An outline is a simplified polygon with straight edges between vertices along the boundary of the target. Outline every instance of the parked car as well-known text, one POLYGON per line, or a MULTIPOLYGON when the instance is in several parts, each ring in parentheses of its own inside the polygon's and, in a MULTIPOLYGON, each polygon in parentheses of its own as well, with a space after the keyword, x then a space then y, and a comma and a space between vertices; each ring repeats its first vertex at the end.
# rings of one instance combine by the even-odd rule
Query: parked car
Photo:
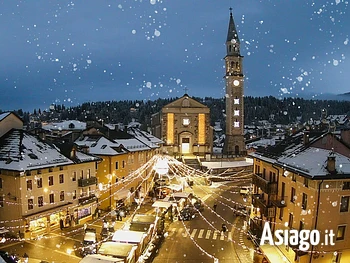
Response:
POLYGON ((85 256, 89 254, 93 254, 97 253, 97 240, 96 229, 90 228, 86 228, 85 231, 82 247, 82 255, 85 256))
POLYGON ((240 189, 240 194, 243 195, 248 195, 250 192, 251 187, 247 186, 242 186, 240 189))
POLYGON ((196 212, 194 208, 190 206, 187 206, 185 207, 180 211, 179 216, 179 220, 187 221, 192 219, 195 218, 195 214, 196 212))

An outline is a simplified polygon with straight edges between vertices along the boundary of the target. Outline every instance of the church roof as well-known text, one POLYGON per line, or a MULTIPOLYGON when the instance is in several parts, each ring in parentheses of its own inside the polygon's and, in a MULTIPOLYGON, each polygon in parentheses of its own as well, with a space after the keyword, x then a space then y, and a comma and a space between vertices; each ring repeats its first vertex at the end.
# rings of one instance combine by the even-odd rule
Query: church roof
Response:
POLYGON ((186 94, 185 93, 182 97, 164 106, 163 108, 206 108, 210 109, 205 105, 204 105, 197 101, 193 99, 186 94))

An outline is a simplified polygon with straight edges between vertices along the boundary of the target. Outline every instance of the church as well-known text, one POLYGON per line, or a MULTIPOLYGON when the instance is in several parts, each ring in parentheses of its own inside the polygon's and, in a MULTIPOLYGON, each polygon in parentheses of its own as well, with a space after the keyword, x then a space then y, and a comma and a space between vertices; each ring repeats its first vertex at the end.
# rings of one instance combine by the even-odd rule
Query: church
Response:
MULTIPOLYGON (((206 106, 193 99, 185 93, 182 97, 163 107, 161 111, 152 116, 152 134, 161 139, 166 143, 163 145, 164 153, 171 155, 195 155, 204 156, 207 154, 212 154, 213 136, 213 127, 210 126, 210 109, 206 106)), ((243 57, 240 53, 240 42, 232 14, 232 8, 230 8, 230 14, 228 30, 226 41, 225 72, 224 76, 226 87, 226 92, 225 96, 226 100, 226 121, 225 140, 222 154, 236 156, 246 156, 246 149, 243 135, 244 133, 244 105, 243 101, 244 93, 243 57)))
POLYGON ((189 95, 185 94, 182 97, 164 106, 161 111, 152 116, 152 134, 164 141, 163 149, 164 153, 175 156, 188 155, 196 155, 203 156, 206 154, 211 154, 213 141, 213 127, 210 126, 210 109, 206 106, 193 99, 189 95))

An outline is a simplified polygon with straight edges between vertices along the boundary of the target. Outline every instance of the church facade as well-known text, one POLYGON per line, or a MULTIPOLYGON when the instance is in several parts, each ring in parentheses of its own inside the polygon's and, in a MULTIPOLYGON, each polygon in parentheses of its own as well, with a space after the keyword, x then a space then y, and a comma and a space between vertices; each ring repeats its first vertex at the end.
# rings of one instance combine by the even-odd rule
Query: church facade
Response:
POLYGON ((164 153, 175 156, 188 155, 198 155, 202 156, 212 153, 213 137, 213 129, 210 125, 210 109, 206 106, 193 99, 186 94, 180 98, 163 107, 161 111, 152 116, 152 134, 164 141, 163 149, 164 153))
POLYGON ((240 53, 240 42, 234 21, 231 7, 230 9, 230 15, 228 31, 226 42, 226 46, 225 67, 226 71, 224 76, 226 83, 226 122, 225 139, 223 151, 224 154, 246 155, 246 149, 243 135, 244 133, 244 86, 243 63, 243 57, 240 53))

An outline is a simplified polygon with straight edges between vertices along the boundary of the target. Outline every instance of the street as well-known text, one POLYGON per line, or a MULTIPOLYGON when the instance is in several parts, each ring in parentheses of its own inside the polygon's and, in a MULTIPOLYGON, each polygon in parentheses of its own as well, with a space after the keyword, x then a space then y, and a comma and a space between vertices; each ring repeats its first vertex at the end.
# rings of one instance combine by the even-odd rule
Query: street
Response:
MULTIPOLYGON (((195 183, 193 187, 184 190, 191 191, 201 199, 205 208, 201 213, 197 213, 195 218, 189 221, 180 221, 175 218, 174 222, 168 221, 164 240, 153 263, 173 262, 195 262, 212 263, 217 258, 219 263, 238 262, 244 263, 253 262, 254 254, 254 246, 247 236, 244 228, 246 219, 242 216, 234 214, 232 208, 239 204, 249 205, 249 200, 244 199, 239 193, 239 186, 249 184, 249 180, 243 179, 238 181, 224 182, 215 182, 211 186, 195 183), (222 224, 226 224, 228 232, 220 233, 222 224), (213 211, 213 205, 215 201, 217 208, 213 211)), ((83 239, 83 226, 72 228, 66 228, 62 230, 56 230, 38 240, 29 240, 13 243, 7 243, 0 247, 0 249, 22 256, 26 252, 29 256, 29 262, 37 263, 42 261, 68 263, 75 263, 80 261, 81 257, 79 250, 83 239)), ((102 224, 102 220, 96 220, 87 226, 95 228, 98 234, 101 232, 102 224)), ((127 218, 124 218, 123 221, 116 221, 115 230, 122 228, 127 218)), ((152 212, 153 208, 149 205, 142 206, 140 212, 152 212)))

